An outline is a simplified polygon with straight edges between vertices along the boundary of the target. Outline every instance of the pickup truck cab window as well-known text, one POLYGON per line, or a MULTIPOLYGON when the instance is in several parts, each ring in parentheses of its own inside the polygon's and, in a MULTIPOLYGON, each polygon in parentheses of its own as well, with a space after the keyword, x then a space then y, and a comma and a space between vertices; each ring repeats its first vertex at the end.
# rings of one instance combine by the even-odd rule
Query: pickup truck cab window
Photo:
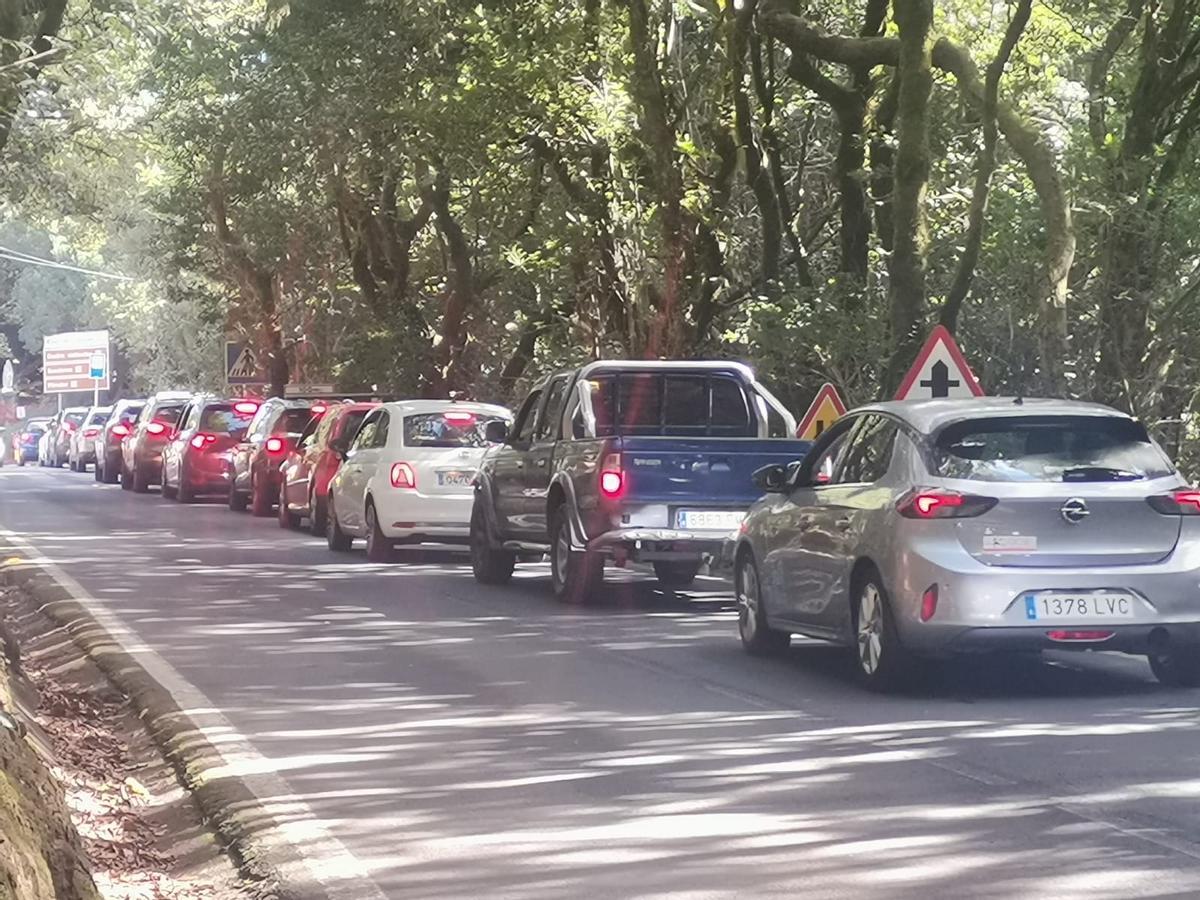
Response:
POLYGON ((546 388, 546 401, 539 416, 534 438, 539 441, 548 440, 554 440, 558 435, 558 428, 562 418, 564 404, 570 381, 569 376, 563 375, 554 378, 546 388))
POLYGON ((675 373, 652 372, 604 375, 592 379, 592 402, 598 435, 753 437, 758 435, 758 421, 744 387, 737 378, 722 373, 684 372, 675 373))
POLYGON ((528 444, 532 437, 536 421, 536 415, 542 392, 540 389, 532 392, 523 405, 514 424, 511 443, 516 444, 528 444))

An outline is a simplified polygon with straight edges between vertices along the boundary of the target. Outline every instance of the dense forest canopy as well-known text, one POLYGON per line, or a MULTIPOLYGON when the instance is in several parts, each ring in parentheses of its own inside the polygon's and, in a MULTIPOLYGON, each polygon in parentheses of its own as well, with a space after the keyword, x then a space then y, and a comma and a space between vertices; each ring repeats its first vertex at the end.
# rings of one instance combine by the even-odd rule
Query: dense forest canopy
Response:
POLYGON ((0 245, 126 277, 98 278, 0 260, 5 334, 36 355, 42 333, 62 326, 106 324, 114 330, 136 386, 220 383, 222 338, 240 335, 258 347, 276 388, 290 379, 428 395, 463 389, 483 398, 510 399, 526 379, 554 367, 601 355, 734 357, 750 361, 796 407, 831 380, 855 403, 888 393, 932 324, 954 329, 988 391, 1072 395, 1116 403, 1152 422, 1187 419, 1197 410, 1200 290, 1197 150, 1200 121, 1200 0, 894 0, 575 0, 471 0, 106 0, 28 3, 0 0, 0 113, 7 221, 0 245))

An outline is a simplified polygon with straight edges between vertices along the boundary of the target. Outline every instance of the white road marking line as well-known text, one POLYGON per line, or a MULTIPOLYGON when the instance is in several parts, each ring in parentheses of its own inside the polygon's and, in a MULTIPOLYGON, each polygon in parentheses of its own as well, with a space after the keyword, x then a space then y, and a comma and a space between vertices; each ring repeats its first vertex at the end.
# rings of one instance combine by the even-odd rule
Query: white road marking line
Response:
POLYGON ((114 613, 32 543, 9 529, 0 528, 0 536, 26 552, 31 562, 40 566, 92 614, 124 651, 137 659, 144 670, 169 692, 230 771, 251 771, 241 779, 273 821, 269 827, 256 832, 256 838, 270 850, 288 846, 300 861, 281 861, 275 865, 284 877, 320 884, 335 900, 387 900, 380 887, 362 873, 367 869, 328 829, 305 802, 294 794, 269 761, 218 710, 218 706, 153 650, 114 613), (188 711, 200 711, 205 722, 198 722, 188 711), (286 814, 287 825, 279 823, 276 813, 286 814))

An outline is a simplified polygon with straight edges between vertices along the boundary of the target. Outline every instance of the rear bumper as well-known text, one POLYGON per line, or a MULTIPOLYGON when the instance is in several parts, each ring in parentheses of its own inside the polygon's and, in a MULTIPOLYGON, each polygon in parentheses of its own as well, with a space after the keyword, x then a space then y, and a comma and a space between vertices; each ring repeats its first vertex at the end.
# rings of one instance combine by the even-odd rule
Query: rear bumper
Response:
POLYGON ((376 494, 372 497, 383 533, 390 539, 417 541, 424 539, 431 540, 465 541, 469 536, 469 525, 474 499, 472 494, 443 496, 395 491, 376 494))
POLYGON ((945 653, 972 653, 994 651, 1031 651, 1049 649, 1114 651, 1142 655, 1154 650, 1161 651, 1172 646, 1188 646, 1200 653, 1200 620, 1199 622, 1126 625, 1091 625, 1085 626, 1060 624, 1023 627, 977 628, 964 629, 940 647, 945 653), (1049 631, 1081 629, 1113 632, 1111 637, 1096 640, 1058 639, 1050 637, 1049 631))
POLYGON ((663 528, 634 527, 608 531, 590 540, 587 545, 588 550, 608 557, 623 557, 637 562, 718 560, 724 557, 723 549, 729 536, 722 533, 700 532, 663 528))

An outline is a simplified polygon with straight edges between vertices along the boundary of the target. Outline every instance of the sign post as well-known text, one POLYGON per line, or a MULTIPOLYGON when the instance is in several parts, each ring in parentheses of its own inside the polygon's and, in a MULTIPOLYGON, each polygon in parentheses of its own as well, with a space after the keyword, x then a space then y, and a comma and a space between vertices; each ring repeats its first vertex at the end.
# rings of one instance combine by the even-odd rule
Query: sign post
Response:
POLYGON ((64 393, 92 391, 96 405, 99 400, 99 391, 110 389, 109 346, 109 332, 105 330, 83 332, 71 332, 45 336, 43 348, 43 393, 59 395, 60 410, 64 393))
POLYGON ((938 325, 934 329, 918 354, 916 360, 905 376, 896 395, 895 400, 923 400, 945 398, 965 398, 983 396, 984 392, 953 337, 944 326, 938 325))

